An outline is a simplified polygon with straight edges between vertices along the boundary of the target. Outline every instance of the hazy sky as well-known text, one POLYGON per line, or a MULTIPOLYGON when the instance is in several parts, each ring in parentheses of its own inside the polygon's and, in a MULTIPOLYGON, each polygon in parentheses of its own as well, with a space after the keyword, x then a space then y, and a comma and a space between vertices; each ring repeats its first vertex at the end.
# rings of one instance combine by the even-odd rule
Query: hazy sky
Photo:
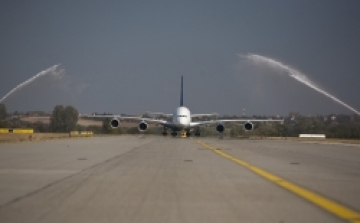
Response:
POLYGON ((247 63, 236 54, 253 53, 279 60, 301 71, 323 88, 360 111, 360 1, 353 0, 337 1, 325 0, 235 1, 118 1, 61 0, 57 1, 0 0, 0 97, 6 94, 15 86, 53 65, 60 64, 65 73, 61 78, 54 78, 50 75, 42 77, 7 98, 4 102, 10 111, 46 110, 50 112, 56 104, 73 105, 81 112, 104 112, 138 114, 147 111, 160 111, 170 113, 179 105, 180 79, 184 74, 185 86, 184 104, 194 112, 217 112, 221 114, 240 114, 245 106, 247 114, 287 114, 292 111, 308 114, 353 113, 342 106, 298 82, 271 69, 247 63))

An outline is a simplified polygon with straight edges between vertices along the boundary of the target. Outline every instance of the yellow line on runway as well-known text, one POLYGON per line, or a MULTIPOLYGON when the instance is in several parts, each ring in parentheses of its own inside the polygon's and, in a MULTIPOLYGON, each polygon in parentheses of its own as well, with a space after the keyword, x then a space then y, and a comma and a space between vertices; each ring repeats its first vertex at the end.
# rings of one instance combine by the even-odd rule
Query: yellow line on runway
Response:
POLYGON ((303 188, 273 174, 253 165, 242 160, 234 157, 216 148, 206 144, 201 141, 196 141, 201 145, 226 158, 250 170, 268 180, 292 192, 305 199, 326 210, 341 218, 353 223, 360 223, 360 213, 356 211, 335 202, 316 193, 309 190, 303 188))

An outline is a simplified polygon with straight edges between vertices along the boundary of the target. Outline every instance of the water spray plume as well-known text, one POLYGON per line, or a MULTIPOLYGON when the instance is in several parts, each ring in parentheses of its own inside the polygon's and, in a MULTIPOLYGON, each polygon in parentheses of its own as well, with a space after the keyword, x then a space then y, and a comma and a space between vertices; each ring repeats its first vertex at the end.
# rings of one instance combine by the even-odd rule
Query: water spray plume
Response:
POLYGON ((18 85, 10 91, 4 96, 0 99, 0 103, 1 103, 7 98, 15 92, 20 89, 33 82, 37 79, 43 76, 48 75, 60 75, 65 71, 61 69, 59 70, 56 69, 60 66, 59 65, 55 65, 51 67, 43 71, 42 71, 34 76, 18 85))
POLYGON ((326 96, 336 102, 340 104, 359 115, 360 115, 360 112, 350 106, 334 96, 323 90, 315 84, 304 74, 288 65, 286 65, 280 62, 273 59, 258 55, 253 54, 243 55, 239 54, 240 57, 245 58, 255 63, 256 64, 265 64, 273 68, 281 71, 285 71, 291 78, 293 78, 301 83, 326 96))

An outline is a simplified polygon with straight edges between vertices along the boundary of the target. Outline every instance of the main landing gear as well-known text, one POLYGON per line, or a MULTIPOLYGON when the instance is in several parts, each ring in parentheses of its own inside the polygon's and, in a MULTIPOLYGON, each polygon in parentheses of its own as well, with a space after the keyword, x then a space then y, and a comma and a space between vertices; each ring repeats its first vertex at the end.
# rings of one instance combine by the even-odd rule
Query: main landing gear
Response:
POLYGON ((168 132, 167 134, 167 129, 168 128, 164 127, 164 130, 162 134, 163 136, 167 136, 168 132))
POLYGON ((197 128, 195 128, 195 132, 194 135, 198 137, 200 136, 200 130, 197 126, 197 128))
MULTIPOLYGON (((187 131, 183 130, 179 132, 175 131, 173 131, 171 132, 171 136, 175 137, 179 135, 179 136, 183 138, 190 137, 192 135, 190 131, 187 131)), ((165 127, 164 130, 162 134, 163 136, 167 136, 167 130, 165 127)), ((199 131, 195 131, 195 133, 192 133, 196 136, 200 136, 200 132, 199 131)))

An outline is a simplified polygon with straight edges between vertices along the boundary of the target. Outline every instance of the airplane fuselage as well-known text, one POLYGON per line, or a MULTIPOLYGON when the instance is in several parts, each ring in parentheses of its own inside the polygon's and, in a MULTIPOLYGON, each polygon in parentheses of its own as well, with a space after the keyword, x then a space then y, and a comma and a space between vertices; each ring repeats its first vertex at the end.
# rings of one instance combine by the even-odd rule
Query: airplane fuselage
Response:
POLYGON ((172 120, 173 124, 177 131, 184 130, 189 130, 190 128, 191 118, 191 114, 189 109, 183 106, 181 106, 176 109, 173 115, 172 120))

